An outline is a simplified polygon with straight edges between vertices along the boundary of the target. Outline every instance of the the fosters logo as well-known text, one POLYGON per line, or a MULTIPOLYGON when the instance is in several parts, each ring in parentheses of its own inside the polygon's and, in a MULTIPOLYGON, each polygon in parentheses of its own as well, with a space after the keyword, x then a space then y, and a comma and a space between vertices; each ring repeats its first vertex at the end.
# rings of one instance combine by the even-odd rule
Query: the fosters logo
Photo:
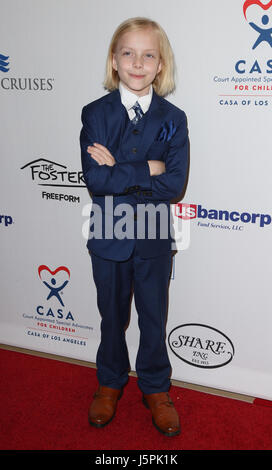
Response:
POLYGON ((69 171, 66 165, 43 158, 38 158, 22 166, 20 170, 25 170, 27 176, 31 181, 36 183, 38 186, 51 189, 49 190, 43 190, 41 193, 42 198, 46 200, 54 200, 62 202, 65 201, 75 203, 80 203, 80 197, 73 194, 60 193, 56 193, 55 188, 86 188, 86 184, 85 184, 82 171, 69 171), (51 188, 54 189, 52 193, 51 188))
POLYGON ((44 158, 39 158, 27 163, 21 167, 21 170, 27 169, 30 176, 31 180, 42 186, 66 187, 83 188, 87 188, 83 178, 83 171, 68 171, 67 166, 44 158))

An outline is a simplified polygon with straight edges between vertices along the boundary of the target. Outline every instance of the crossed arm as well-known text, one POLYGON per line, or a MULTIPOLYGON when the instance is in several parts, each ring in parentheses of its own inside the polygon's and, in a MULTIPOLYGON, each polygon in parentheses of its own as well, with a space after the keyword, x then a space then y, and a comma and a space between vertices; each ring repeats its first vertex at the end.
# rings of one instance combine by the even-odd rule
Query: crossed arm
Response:
POLYGON ((94 115, 90 114, 89 110, 84 107, 82 111, 82 121, 83 125, 80 136, 83 174, 88 189, 95 195, 112 195, 125 194, 139 190, 148 191, 148 201, 165 200, 169 201, 179 195, 184 185, 186 177, 188 162, 188 133, 185 114, 182 111, 177 122, 177 129, 175 134, 171 139, 168 153, 165 160, 148 159, 147 153, 147 160, 136 161, 118 162, 107 148, 99 143, 99 137, 97 133, 97 124, 94 115))
MULTIPOLYGON (((100 166, 105 164, 109 166, 114 166, 116 163, 115 159, 106 147, 98 143, 95 143, 91 146, 87 146, 87 151, 90 155, 100 166)), ((148 160, 147 162, 149 166, 150 175, 155 176, 159 175, 165 172, 165 163, 161 161, 157 160, 148 160)))

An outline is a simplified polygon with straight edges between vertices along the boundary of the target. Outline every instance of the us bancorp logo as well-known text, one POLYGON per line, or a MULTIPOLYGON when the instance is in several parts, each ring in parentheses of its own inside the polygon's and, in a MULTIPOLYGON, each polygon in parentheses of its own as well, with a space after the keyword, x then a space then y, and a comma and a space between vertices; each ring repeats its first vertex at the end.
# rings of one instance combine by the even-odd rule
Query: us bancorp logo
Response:
POLYGON ((175 212, 176 216, 186 220, 199 218, 200 220, 196 223, 200 227, 206 227, 214 229, 218 229, 236 231, 243 231, 245 226, 250 224, 251 225, 256 226, 261 229, 265 229, 265 227, 271 226, 272 218, 270 214, 264 213, 259 213, 244 211, 220 209, 213 209, 206 208, 199 204, 177 203, 179 204, 175 204, 175 212), (227 224, 220 221, 227 222, 227 224), (217 221, 221 222, 217 223, 217 221))
POLYGON ((234 356, 234 347, 232 342, 226 335, 215 328, 211 326, 195 323, 181 325, 173 329, 168 336, 168 343, 171 350, 176 356, 184 362, 190 365, 201 368, 212 369, 225 366, 231 362, 234 356))
POLYGON ((12 71, 12 62, 9 55, 5 55, 0 53, 0 72, 5 73, 5 76, 0 78, 0 86, 2 90, 11 91, 53 91, 54 78, 42 77, 20 77, 10 76, 6 74, 11 69, 12 71))
POLYGON ((9 215, 0 215, 0 226, 7 227, 14 223, 14 222, 13 218, 9 215))

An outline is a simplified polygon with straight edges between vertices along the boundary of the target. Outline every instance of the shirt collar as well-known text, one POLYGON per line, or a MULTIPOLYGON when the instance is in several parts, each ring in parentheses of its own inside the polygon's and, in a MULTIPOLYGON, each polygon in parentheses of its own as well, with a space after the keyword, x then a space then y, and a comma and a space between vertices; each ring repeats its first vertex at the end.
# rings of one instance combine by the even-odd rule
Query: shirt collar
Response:
POLYGON ((120 82, 119 85, 119 89, 122 103, 128 111, 129 111, 136 102, 137 100, 140 105, 143 112, 144 114, 148 111, 152 98, 153 92, 153 88, 151 84, 149 90, 148 94, 140 97, 130 91, 120 82))

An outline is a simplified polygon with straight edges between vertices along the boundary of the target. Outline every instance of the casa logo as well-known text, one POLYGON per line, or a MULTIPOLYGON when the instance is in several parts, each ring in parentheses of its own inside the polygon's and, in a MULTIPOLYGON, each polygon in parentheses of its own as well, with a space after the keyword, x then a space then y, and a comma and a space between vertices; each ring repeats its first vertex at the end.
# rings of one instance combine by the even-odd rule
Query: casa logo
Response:
POLYGON ((268 3, 265 3, 260 0, 247 0, 244 2, 243 9, 244 17, 248 22, 250 26, 257 34, 257 38, 252 47, 254 49, 259 46, 263 42, 269 44, 272 48, 272 29, 271 24, 272 16, 270 10, 272 6, 272 0, 269 0, 268 3), (258 8, 253 9, 256 14, 256 21, 249 21, 247 17, 248 10, 254 6, 258 8), (259 11, 257 10, 262 9, 259 11))
POLYGON ((209 209, 205 208, 201 205, 183 203, 175 204, 175 215, 185 220, 193 219, 195 218, 225 221, 248 223, 256 224, 258 226, 262 228, 271 224, 272 219, 270 214, 254 213, 244 212, 240 212, 236 210, 231 211, 225 210, 209 209))
POLYGON ((234 347, 232 341, 223 333, 217 329, 207 325, 193 323, 181 325, 173 329, 168 336, 168 343, 171 350, 179 359, 188 364, 199 368, 212 369, 225 366, 231 362, 234 356, 234 347))
MULTIPOLYGON (((246 0, 243 5, 243 13, 244 19, 253 30, 254 37, 254 41, 252 46, 252 50, 258 49, 261 44, 264 49, 262 50, 270 50, 272 46, 272 0, 270 0, 266 3, 259 0, 246 0)), ((249 62, 244 59, 238 60, 235 65, 235 70, 239 75, 249 73, 252 77, 259 76, 259 78, 261 74, 272 74, 272 59, 268 57, 265 61, 255 58, 249 62)), ((270 90, 269 85, 263 85, 263 86, 255 84, 251 91, 265 91, 270 90)), ((272 81, 269 75, 268 77, 264 77, 263 81, 268 84, 272 81)), ((236 89, 242 91, 238 84, 236 89)))
MULTIPOLYGON (((54 78, 42 77, 43 78, 33 77, 15 77, 5 76, 0 79, 0 86, 3 90, 14 91, 53 91, 54 78)), ((5 75, 10 69, 10 57, 6 54, 0 54, 0 72, 3 72, 5 75)))
POLYGON ((49 307, 48 304, 46 306, 40 305, 37 308, 37 313, 41 316, 45 317, 49 317, 68 320, 74 320, 72 313, 70 311, 66 311, 63 299, 63 291, 69 283, 70 279, 70 271, 66 266, 61 266, 53 270, 51 270, 48 266, 44 265, 40 265, 38 268, 38 273, 40 280, 45 287, 46 293, 47 295, 46 300, 55 305, 49 307))
POLYGON ((67 187, 86 188, 84 180, 82 171, 68 171, 66 165, 60 164, 50 160, 43 158, 39 158, 28 163, 21 167, 21 170, 28 169, 31 180, 35 182, 41 186, 63 187, 67 187))

